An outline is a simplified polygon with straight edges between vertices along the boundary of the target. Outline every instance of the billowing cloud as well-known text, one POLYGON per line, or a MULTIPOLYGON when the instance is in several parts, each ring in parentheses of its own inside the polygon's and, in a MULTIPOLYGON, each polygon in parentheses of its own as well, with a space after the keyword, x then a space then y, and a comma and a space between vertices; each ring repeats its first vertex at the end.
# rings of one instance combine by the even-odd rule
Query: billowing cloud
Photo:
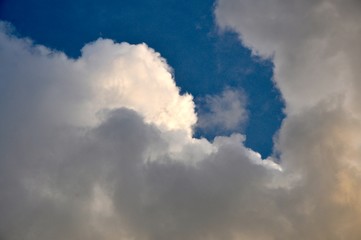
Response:
POLYGON ((273 219, 278 207, 272 199, 274 189, 287 187, 282 180, 280 166, 269 160, 262 160, 259 154, 243 146, 244 136, 237 134, 227 137, 216 137, 213 142, 191 138, 192 128, 197 119, 194 110, 194 104, 190 95, 181 95, 173 80, 170 68, 158 53, 143 44, 133 45, 100 39, 85 46, 79 59, 70 59, 64 54, 39 45, 33 45, 30 40, 18 38, 8 33, 6 24, 2 22, 0 34, 0 97, 1 122, 0 127, 0 213, 0 238, 8 240, 19 239, 35 240, 50 239, 203 239, 232 239, 238 236, 257 237, 267 236, 267 232, 283 222, 283 218, 273 219), (263 221, 275 223, 258 227, 258 223, 263 221))
POLYGON ((215 10, 217 21, 221 28, 237 32, 242 42, 252 50, 253 54, 266 58, 271 58, 274 64, 274 81, 279 88, 285 101, 287 117, 284 121, 276 143, 284 172, 290 175, 294 186, 282 200, 276 200, 281 204, 290 228, 288 233, 281 230, 281 235, 271 235, 269 239, 359 239, 361 235, 359 227, 361 222, 361 197, 359 192, 361 167, 360 102, 358 93, 360 89, 361 24, 361 2, 352 0, 342 1, 325 0, 313 1, 283 1, 273 0, 269 1, 257 0, 247 1, 218 0, 215 10))
MULTIPOLYGON (((192 129, 197 120, 191 95, 181 95, 172 77, 172 70, 161 56, 144 44, 133 45, 101 39, 86 45, 78 59, 70 59, 65 54, 32 44, 30 40, 20 39, 8 33, 3 22, 0 33, 0 109, 1 113, 0 136, 0 239, 24 239, 28 240, 59 239, 126 239, 146 240, 179 239, 290 240, 340 239, 357 240, 361 237, 361 195, 359 191, 361 180, 361 135, 360 106, 358 101, 360 52, 360 3, 352 0, 340 1, 219 0, 215 9, 218 25, 238 32, 243 43, 256 54, 274 60, 274 82, 280 89, 286 105, 286 117, 276 139, 275 155, 280 165, 274 163, 271 157, 263 161, 259 154, 243 146, 245 136, 235 133, 227 137, 216 137, 213 142, 192 137, 192 129)), ((225 112, 214 106, 232 99, 240 102, 235 108, 239 114, 243 108, 244 99, 226 92, 222 96, 208 98, 218 118, 225 112)))
MULTIPOLYGON (((7 36, 4 32, 8 28, 4 22, 1 26, 2 31, 1 38, 2 44, 1 73, 4 79, 9 79, 13 81, 1 81, 5 85, 2 90, 8 94, 20 91, 19 95, 23 99, 13 102, 3 102, 6 107, 19 108, 27 102, 26 98, 37 98, 37 110, 46 112, 56 117, 60 124, 66 122, 79 126, 91 126, 97 123, 105 112, 116 108, 125 107, 137 111, 144 117, 146 122, 155 124, 161 128, 176 130, 184 130, 191 134, 193 125, 196 121, 194 110, 194 104, 190 95, 179 95, 179 91, 172 78, 172 71, 163 58, 157 53, 144 44, 132 45, 125 43, 117 44, 110 40, 100 39, 85 46, 82 50, 82 57, 78 59, 70 59, 62 53, 50 50, 43 46, 32 46, 30 41, 7 36)), ((34 109, 28 113, 33 114, 34 109)))

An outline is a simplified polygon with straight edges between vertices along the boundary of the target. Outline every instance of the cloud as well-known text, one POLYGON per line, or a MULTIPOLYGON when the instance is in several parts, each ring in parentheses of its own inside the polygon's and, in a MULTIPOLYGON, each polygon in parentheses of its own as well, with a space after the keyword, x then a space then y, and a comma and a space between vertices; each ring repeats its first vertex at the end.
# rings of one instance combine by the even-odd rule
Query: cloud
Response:
POLYGON ((252 2, 246 1, 219 0, 216 10, 217 21, 222 28, 229 28, 238 32, 243 43, 252 49, 253 53, 265 57, 272 57, 275 66, 274 73, 276 82, 287 102, 287 109, 289 113, 313 106, 314 104, 323 100, 329 96, 342 94, 345 90, 350 90, 349 86, 357 83, 358 76, 353 74, 357 71, 357 66, 360 54, 360 47, 356 43, 360 37, 360 17, 359 13, 360 5, 358 1, 349 0, 345 2, 340 2, 331 0, 313 1, 304 1, 300 3, 296 1, 285 2, 276 0, 267 2, 260 0, 252 2))
POLYGON ((200 106, 198 112, 198 121, 197 126, 205 131, 213 131, 220 132, 231 131, 235 131, 241 128, 245 123, 247 119, 246 100, 244 93, 230 88, 226 88, 220 95, 208 95, 200 100, 200 106))
MULTIPOLYGON (((13 36, 2 22, 0 34, 0 108, 1 115, 0 134, 0 239, 55 239, 125 239, 148 240, 177 239, 251 239, 264 240, 339 239, 358 240, 361 235, 360 157, 361 135, 359 96, 360 16, 360 4, 356 1, 305 1, 219 0, 215 11, 219 26, 237 31, 243 43, 256 54, 274 60, 274 79, 285 101, 287 114, 275 142, 279 165, 270 159, 262 160, 259 154, 243 146, 245 136, 233 133, 228 137, 216 137, 213 142, 192 137, 192 129, 197 120, 191 95, 181 95, 172 77, 172 70, 161 56, 144 44, 134 45, 101 39, 86 45, 78 59, 70 59, 64 54, 13 36)), ((241 103, 234 108, 240 113, 245 100, 226 91, 223 95, 208 97, 209 106, 218 117, 222 109, 214 106, 232 99, 241 103)), ((222 121, 223 128, 229 120, 222 121)))
POLYGON ((62 53, 50 50, 43 46, 33 46, 29 39, 18 39, 4 33, 8 27, 3 22, 1 26, 2 55, 7 57, 1 58, 2 76, 13 81, 2 81, 6 88, 8 94, 21 90, 18 102, 3 102, 6 107, 19 108, 26 102, 26 98, 35 98, 39 102, 30 104, 37 104, 37 110, 46 112, 56 117, 60 124, 66 121, 79 126, 92 126, 100 121, 102 114, 108 110, 124 107, 140 112, 148 123, 154 123, 164 129, 184 130, 191 134, 191 127, 196 121, 196 116, 194 112, 194 104, 189 94, 179 95, 179 89, 175 84, 172 77, 172 70, 158 53, 149 48, 145 44, 133 45, 126 43, 119 44, 107 39, 100 39, 85 46, 82 50, 82 57, 78 59, 70 59, 62 53))
POLYGON ((20 39, 10 34, 6 23, 2 23, 0 33, 0 109, 2 117, 0 127, 0 213, 0 239, 25 239, 29 240, 56 239, 211 239, 236 238, 236 236, 263 237, 276 226, 284 224, 282 218, 274 218, 277 207, 271 197, 275 188, 282 188, 288 183, 283 183, 280 166, 269 160, 262 160, 259 154, 243 146, 244 136, 237 134, 226 137, 216 137, 213 142, 192 138, 192 128, 197 119, 194 110, 194 104, 191 95, 181 95, 172 77, 171 69, 160 55, 144 44, 133 45, 101 39, 86 45, 78 59, 70 59, 64 54, 33 43, 28 39, 20 39), (259 222, 273 222, 273 224, 259 226, 259 222))
POLYGON ((276 201, 283 204, 282 212, 290 225, 289 232, 282 232, 280 236, 273 234, 269 239, 358 239, 361 235, 359 227, 361 219, 360 205, 361 200, 358 188, 361 184, 360 173, 360 148, 361 144, 360 129, 360 107, 359 103, 361 48, 359 43, 361 39, 361 2, 352 0, 344 1, 323 0, 317 1, 265 1, 261 0, 249 1, 218 0, 215 12, 217 22, 222 30, 231 30, 238 33, 241 41, 252 50, 253 54, 266 58, 271 58, 274 64, 274 80, 285 101, 287 116, 282 125, 276 143, 284 172, 290 174, 294 186, 286 196, 282 196, 276 201))

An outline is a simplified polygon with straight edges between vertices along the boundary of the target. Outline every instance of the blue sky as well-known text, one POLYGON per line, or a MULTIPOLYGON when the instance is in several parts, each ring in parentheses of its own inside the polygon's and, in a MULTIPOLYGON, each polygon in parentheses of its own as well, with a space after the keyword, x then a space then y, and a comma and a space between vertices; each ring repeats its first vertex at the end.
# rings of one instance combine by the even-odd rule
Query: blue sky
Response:
MULTIPOLYGON (((52 1, 2 0, 0 10, 0 18, 13 24, 19 36, 29 37, 36 42, 57 50, 64 51, 67 55, 75 58, 79 56, 81 48, 87 43, 95 40, 100 37, 113 39, 118 42, 127 42, 135 44, 144 42, 160 53, 174 70, 175 80, 182 91, 191 93, 196 99, 211 94, 219 94, 226 87, 243 90, 247 97, 248 121, 237 130, 247 136, 245 145, 259 152, 265 157, 269 156, 272 152, 273 144, 273 136, 280 126, 283 116, 282 110, 283 106, 281 97, 277 89, 273 86, 272 77, 272 62, 251 56, 251 51, 241 45, 236 34, 231 32, 221 32, 216 26, 213 13, 214 1, 196 1, 191 4, 177 1, 81 1, 52 1)), ((199 129, 195 135, 208 137, 210 139, 221 132, 214 133, 209 128, 206 132, 199 129)))

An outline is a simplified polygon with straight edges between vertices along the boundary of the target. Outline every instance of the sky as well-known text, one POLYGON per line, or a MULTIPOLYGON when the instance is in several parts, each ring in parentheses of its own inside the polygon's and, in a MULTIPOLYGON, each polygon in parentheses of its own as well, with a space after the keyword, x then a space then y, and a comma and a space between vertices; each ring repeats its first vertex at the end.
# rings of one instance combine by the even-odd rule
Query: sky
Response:
POLYGON ((273 66, 271 61, 263 60, 251 55, 251 51, 240 43, 237 36, 234 32, 225 32, 221 33, 215 22, 213 10, 215 2, 209 0, 203 1, 197 1, 191 4, 172 0, 162 1, 155 1, 143 0, 136 3, 130 0, 116 1, 87 1, 81 0, 73 1, 67 0, 56 3, 44 0, 31 1, 25 0, 3 0, 0 9, 0 18, 12 24, 15 32, 20 37, 28 37, 34 42, 55 50, 64 52, 68 57, 75 58, 79 57, 81 48, 86 44, 101 38, 111 39, 116 42, 127 42, 133 44, 145 43, 150 47, 158 51, 172 69, 175 81, 182 93, 188 92, 192 94, 199 107, 207 95, 221 95, 224 90, 228 88, 237 91, 242 91, 247 98, 248 121, 237 125, 232 131, 195 129, 197 137, 206 137, 210 140, 219 134, 229 135, 233 130, 247 134, 246 145, 255 149, 265 157, 271 155, 273 144, 272 137, 279 128, 283 117, 283 105, 282 98, 272 81, 273 66))
POLYGON ((204 240, 277 240, 300 239, 359 240, 361 219, 361 107, 359 98, 361 66, 361 2, 357 0, 228 0, 184 2, 174 1, 89 1, 1 0, 0 5, 0 157, 0 240, 82 239, 161 240, 177 239, 204 240))

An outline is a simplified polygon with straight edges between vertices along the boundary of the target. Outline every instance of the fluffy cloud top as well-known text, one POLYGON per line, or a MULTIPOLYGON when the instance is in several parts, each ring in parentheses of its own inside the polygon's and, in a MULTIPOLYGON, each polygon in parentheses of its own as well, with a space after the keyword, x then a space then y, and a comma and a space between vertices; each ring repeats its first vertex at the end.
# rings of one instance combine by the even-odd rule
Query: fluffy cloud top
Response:
MULTIPOLYGON (((6 24, 2 23, 0 39, 2 43, 1 74, 3 80, 2 84, 8 89, 2 88, 8 94, 13 94, 17 91, 21 91, 18 101, 4 102, 5 107, 19 109, 28 97, 32 105, 32 97, 37 98, 36 108, 52 117, 56 117, 60 124, 65 122, 80 126, 92 126, 100 121, 103 114, 116 108, 125 107, 139 112, 144 118, 147 123, 153 123, 162 128, 170 130, 182 130, 191 135, 193 126, 196 121, 196 116, 194 112, 194 104, 190 95, 180 95, 178 88, 173 80, 171 69, 160 55, 144 44, 136 45, 131 45, 127 43, 115 43, 110 40, 100 39, 85 46, 82 50, 82 57, 78 59, 69 59, 63 53, 50 50, 43 46, 32 46, 30 40, 19 39, 5 35, 6 24)), ((34 109, 28 114, 33 114, 34 109)))

